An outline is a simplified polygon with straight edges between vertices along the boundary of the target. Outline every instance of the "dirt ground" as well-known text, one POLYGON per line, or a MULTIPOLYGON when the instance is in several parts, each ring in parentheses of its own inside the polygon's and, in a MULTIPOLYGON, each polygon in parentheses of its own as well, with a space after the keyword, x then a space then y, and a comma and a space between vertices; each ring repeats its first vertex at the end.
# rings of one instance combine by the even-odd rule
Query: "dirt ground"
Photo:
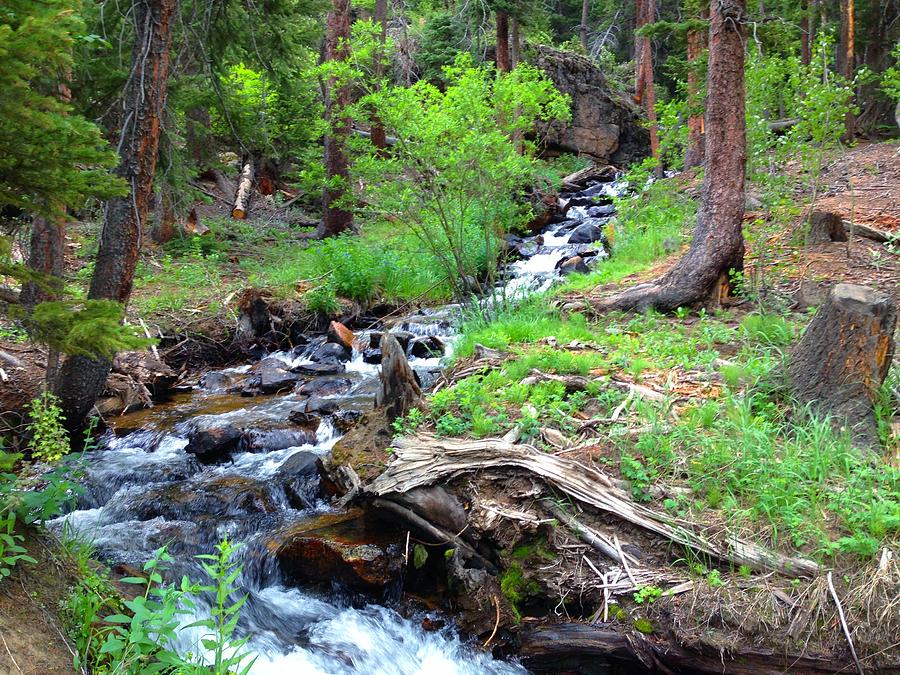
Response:
POLYGON ((28 532, 24 545, 38 564, 18 564, 12 575, 0 582, 0 675, 51 675, 73 673, 74 648, 66 637, 58 617, 58 609, 74 579, 74 571, 44 537, 28 532))

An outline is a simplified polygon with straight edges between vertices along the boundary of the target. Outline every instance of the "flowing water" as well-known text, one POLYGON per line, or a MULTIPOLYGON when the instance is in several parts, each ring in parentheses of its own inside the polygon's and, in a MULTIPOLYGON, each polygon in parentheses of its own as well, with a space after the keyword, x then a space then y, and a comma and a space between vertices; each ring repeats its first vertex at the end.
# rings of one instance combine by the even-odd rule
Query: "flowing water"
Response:
MULTIPOLYGON (((207 374, 196 389, 158 407, 120 418, 99 449, 85 454, 86 474, 76 510, 52 524, 59 530, 69 528, 92 542, 100 559, 125 569, 138 569, 162 545, 175 559, 168 574, 201 580, 204 576, 194 555, 210 552, 223 537, 239 543, 243 571, 237 586, 248 595, 238 628, 239 635, 249 637, 248 650, 257 656, 252 673, 524 673, 520 665, 496 660, 461 639, 450 623, 438 630, 423 629, 424 611, 396 612, 399 587, 363 596, 335 586, 301 584, 272 558, 272 544, 292 528, 325 531, 319 526, 337 518, 317 475, 301 469, 315 456, 325 457, 338 440, 349 415, 371 407, 378 380, 377 353, 365 348, 379 333, 368 330, 357 335, 361 347, 339 362, 321 357, 324 340, 317 337, 296 351, 271 353, 264 361, 276 373, 299 371, 304 374, 284 394, 264 395, 257 391, 261 363, 207 374), (201 431, 213 433, 240 429, 241 441, 216 463, 186 451, 190 439, 201 431), (293 412, 308 422, 303 433, 287 419, 293 412)), ((572 218, 518 244, 526 257, 508 266, 504 289, 508 298, 541 291, 560 278, 556 266, 564 257, 589 247, 567 243, 573 230, 584 223, 603 224, 590 211, 594 195, 603 200, 622 189, 614 183, 589 188, 568 211, 572 218)), ((406 334, 410 362, 426 385, 434 376, 451 349, 459 308, 450 306, 413 313, 391 324, 390 331, 406 334)), ((200 629, 185 629, 175 647, 183 653, 202 654, 200 629)), ((353 543, 392 537, 391 533, 370 533, 363 527, 347 535, 353 543)), ((185 617, 185 625, 205 614, 202 598, 196 608, 197 617, 185 617)))

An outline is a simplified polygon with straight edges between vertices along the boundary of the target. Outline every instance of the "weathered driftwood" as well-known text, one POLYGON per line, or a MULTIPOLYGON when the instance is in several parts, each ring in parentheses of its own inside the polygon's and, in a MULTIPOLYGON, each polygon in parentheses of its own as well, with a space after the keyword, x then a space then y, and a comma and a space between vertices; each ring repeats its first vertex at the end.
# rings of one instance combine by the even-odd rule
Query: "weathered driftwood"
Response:
POLYGON ((421 390, 414 373, 407 360, 405 353, 397 340, 391 333, 385 333, 381 339, 380 347, 382 352, 382 359, 380 379, 380 388, 376 394, 375 406, 379 408, 385 408, 389 419, 393 420, 405 415, 421 399, 421 390))
MULTIPOLYGON (((543 501, 545 508, 584 542, 614 561, 623 564, 623 559, 627 554, 620 554, 612 541, 600 533, 581 523, 575 518, 548 500, 543 501)), ((637 560, 632 558, 631 564, 637 564, 637 560)))
POLYGON ((584 168, 574 172, 568 175, 562 179, 563 188, 570 191, 578 191, 584 188, 588 180, 604 179, 608 180, 614 177, 616 173, 615 167, 607 165, 600 165, 592 164, 584 168))
POLYGON ((847 672, 853 665, 832 658, 805 653, 784 654, 753 645, 739 646, 733 649, 701 651, 666 642, 657 642, 638 633, 621 633, 607 628, 575 623, 565 623, 525 629, 519 635, 519 647, 517 654, 532 672, 558 672, 569 669, 578 670, 580 666, 589 665, 596 669, 604 660, 629 664, 628 672, 643 673, 711 673, 731 675, 774 675, 786 672, 809 673, 826 673, 847 672))
POLYGON ((758 570, 775 571, 791 577, 810 576, 818 573, 819 567, 813 561, 785 556, 734 536, 719 544, 704 533, 700 525, 672 517, 634 502, 603 473, 569 459, 544 453, 531 446, 510 444, 496 439, 484 439, 476 441, 445 439, 421 435, 397 439, 393 445, 395 458, 383 473, 363 489, 376 497, 395 492, 402 492, 470 471, 499 467, 519 468, 539 476, 552 486, 583 503, 607 512, 670 540, 736 565, 745 565, 758 570))
POLYGON ((855 223, 845 220, 843 223, 844 228, 849 232, 874 241, 880 243, 886 243, 891 241, 892 237, 891 233, 885 232, 861 223, 855 223))
POLYGON ((245 219, 249 210, 249 205, 251 196, 254 177, 253 163, 247 162, 243 167, 241 174, 239 178, 232 211, 232 217, 238 219, 245 219))
POLYGON ((837 284, 832 289, 826 302, 816 315, 791 353, 788 374, 790 385, 796 397, 803 403, 811 405, 818 413, 832 415, 836 422, 847 425, 856 443, 862 446, 876 446, 878 440, 874 407, 880 386, 886 377, 891 364, 894 350, 893 336, 897 321, 896 305, 892 297, 864 286, 849 284, 837 284))

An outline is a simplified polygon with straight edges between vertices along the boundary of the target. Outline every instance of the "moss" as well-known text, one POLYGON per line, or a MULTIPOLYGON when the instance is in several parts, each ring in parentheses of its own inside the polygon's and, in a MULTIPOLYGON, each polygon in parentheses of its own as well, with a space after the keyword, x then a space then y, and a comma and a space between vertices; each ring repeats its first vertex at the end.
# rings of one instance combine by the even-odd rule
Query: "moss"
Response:
POLYGON ((504 572, 500 579, 501 591, 508 602, 517 622, 521 621, 521 614, 518 608, 518 603, 527 598, 538 593, 541 589, 535 581, 526 579, 524 571, 522 567, 519 563, 513 562, 504 572))
POLYGON ((653 631, 653 625, 648 619, 642 618, 634 620, 633 626, 636 630, 643 634, 650 635, 653 631))

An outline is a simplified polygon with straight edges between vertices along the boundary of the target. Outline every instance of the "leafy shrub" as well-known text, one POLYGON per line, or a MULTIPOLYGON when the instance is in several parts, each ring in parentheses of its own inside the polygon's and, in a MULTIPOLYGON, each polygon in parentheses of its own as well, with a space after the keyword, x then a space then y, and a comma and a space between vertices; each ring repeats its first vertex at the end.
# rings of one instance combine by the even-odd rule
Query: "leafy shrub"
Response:
POLYGON ((68 435, 63 425, 64 419, 60 408, 58 398, 50 392, 45 392, 40 396, 34 398, 30 405, 29 413, 30 423, 28 429, 31 436, 28 447, 35 459, 51 462, 57 462, 70 451, 68 435))

